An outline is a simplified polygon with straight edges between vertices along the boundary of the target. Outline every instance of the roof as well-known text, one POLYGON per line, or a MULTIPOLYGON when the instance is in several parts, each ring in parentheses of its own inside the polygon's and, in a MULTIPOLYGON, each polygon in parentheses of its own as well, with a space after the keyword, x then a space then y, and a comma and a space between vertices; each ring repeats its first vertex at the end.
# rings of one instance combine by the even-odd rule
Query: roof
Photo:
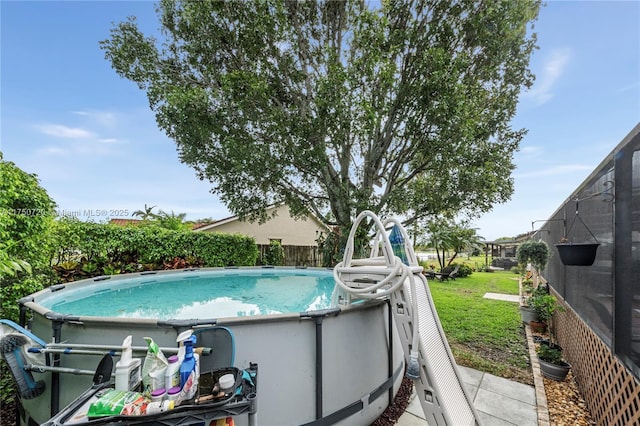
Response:
POLYGON ((215 222, 198 223, 194 223, 192 227, 192 230, 196 230, 213 224, 219 221, 213 221, 215 222))
POLYGON ((116 219, 111 219, 109 220, 109 224, 111 224, 119 226, 128 226, 132 225, 135 226, 139 225, 144 221, 137 219, 126 219, 114 218, 116 219))
POLYGON ((495 240, 491 241, 482 241, 480 242, 486 245, 514 245, 519 244, 519 242, 514 240, 495 240))
MULTIPOLYGON (((196 226, 192 229, 195 231, 204 231, 212 229, 228 223, 240 220, 238 216, 230 216, 207 224, 203 224, 196 226)), ((330 229, 320 220, 312 212, 307 215, 320 225, 328 229, 330 229)), ((284 203, 277 205, 272 205, 266 208, 266 210, 275 209, 279 207, 286 206, 284 203)))

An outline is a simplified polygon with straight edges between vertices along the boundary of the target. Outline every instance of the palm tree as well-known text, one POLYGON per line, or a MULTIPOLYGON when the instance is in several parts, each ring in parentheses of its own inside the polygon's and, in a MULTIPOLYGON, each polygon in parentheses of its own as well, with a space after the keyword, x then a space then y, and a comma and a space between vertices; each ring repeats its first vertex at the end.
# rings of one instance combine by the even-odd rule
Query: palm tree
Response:
POLYGON ((446 252, 450 245, 450 237, 449 233, 450 229, 445 223, 444 221, 432 221, 427 224, 428 237, 427 240, 427 245, 435 249, 441 271, 445 266, 446 252))
POLYGON ((465 225, 451 224, 444 221, 432 221, 427 226, 429 237, 427 242, 430 247, 435 248, 441 270, 451 264, 458 254, 466 250, 481 246, 482 237, 476 234, 478 228, 470 228, 465 225), (453 252, 453 256, 448 257, 447 252, 453 252))
POLYGON ((138 210, 132 213, 133 216, 139 217, 144 221, 146 221, 150 219, 155 219, 159 216, 152 212, 152 210, 156 207, 155 205, 150 207, 149 208, 145 202, 144 209, 145 210, 138 210))
POLYGON ((477 234, 477 228, 470 228, 465 225, 454 225, 451 229, 449 242, 451 246, 451 249, 454 253, 450 259, 448 265, 450 265, 459 253, 472 249, 481 247, 483 238, 477 234))
POLYGON ((186 223, 185 225, 184 221, 186 217, 186 213, 181 213, 177 214, 172 210, 170 214, 163 211, 164 210, 159 210, 159 213, 156 217, 158 218, 161 227, 173 230, 179 230, 185 228, 186 223))

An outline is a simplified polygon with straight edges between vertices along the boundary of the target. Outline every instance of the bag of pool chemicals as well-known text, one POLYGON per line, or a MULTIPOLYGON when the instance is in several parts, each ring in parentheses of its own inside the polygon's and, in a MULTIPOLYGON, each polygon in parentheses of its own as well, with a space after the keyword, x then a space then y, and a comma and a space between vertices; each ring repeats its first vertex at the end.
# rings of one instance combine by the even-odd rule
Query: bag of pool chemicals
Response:
POLYGON ((166 358, 156 343, 149 337, 144 337, 144 338, 148 345, 148 350, 144 362, 142 370, 143 393, 146 397, 150 397, 152 391, 158 389, 165 387, 165 373, 169 364, 166 358))
POLYGON ((144 414, 144 409, 147 403, 147 399, 140 393, 131 391, 125 391, 112 389, 108 389, 95 401, 91 403, 87 413, 88 418, 102 417, 124 415, 140 415, 144 414))

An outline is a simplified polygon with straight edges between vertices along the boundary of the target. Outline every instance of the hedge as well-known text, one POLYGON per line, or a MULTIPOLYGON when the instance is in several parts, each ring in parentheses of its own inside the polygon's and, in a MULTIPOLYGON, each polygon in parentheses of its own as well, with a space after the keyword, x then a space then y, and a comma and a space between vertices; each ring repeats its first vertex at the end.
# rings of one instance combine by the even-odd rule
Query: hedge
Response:
POLYGON ((235 234, 195 232, 187 230, 169 230, 152 224, 148 225, 122 227, 110 224, 101 224, 70 219, 64 219, 55 223, 53 229, 54 246, 56 250, 52 255, 52 264, 59 273, 65 270, 75 272, 90 270, 92 275, 126 272, 132 272, 136 270, 163 269, 174 267, 202 266, 209 267, 240 266, 254 266, 258 257, 258 249, 253 238, 235 234))

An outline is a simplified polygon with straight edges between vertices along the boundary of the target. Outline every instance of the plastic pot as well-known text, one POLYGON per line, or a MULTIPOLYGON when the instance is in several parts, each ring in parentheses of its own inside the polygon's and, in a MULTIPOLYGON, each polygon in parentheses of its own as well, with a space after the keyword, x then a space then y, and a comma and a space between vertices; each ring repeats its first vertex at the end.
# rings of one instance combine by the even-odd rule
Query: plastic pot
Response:
POLYGON ((585 266, 589 266, 593 264, 597 253, 597 249, 600 244, 598 243, 568 243, 564 244, 555 244, 561 260, 564 265, 585 266))

